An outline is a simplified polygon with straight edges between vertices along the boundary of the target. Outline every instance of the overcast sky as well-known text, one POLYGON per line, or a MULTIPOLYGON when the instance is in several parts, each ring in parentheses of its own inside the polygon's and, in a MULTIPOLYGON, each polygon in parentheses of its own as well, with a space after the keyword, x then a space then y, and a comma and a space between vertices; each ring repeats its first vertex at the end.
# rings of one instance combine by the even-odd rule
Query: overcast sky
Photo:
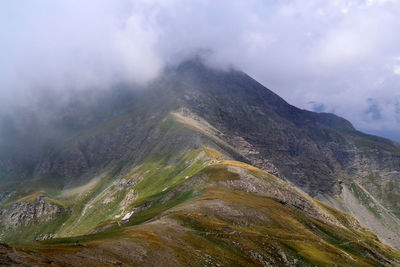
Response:
POLYGON ((37 91, 46 88, 62 93, 87 88, 106 88, 116 82, 123 81, 145 83, 156 77, 166 64, 175 63, 201 49, 209 49, 213 51, 210 61, 217 66, 233 65, 249 74, 292 104, 302 108, 318 111, 332 112, 348 119, 360 130, 386 136, 400 141, 400 0, 198 0, 98 0, 94 1, 54 0, 5 0, 0 2, 0 111, 4 112, 12 106, 34 104, 37 91))

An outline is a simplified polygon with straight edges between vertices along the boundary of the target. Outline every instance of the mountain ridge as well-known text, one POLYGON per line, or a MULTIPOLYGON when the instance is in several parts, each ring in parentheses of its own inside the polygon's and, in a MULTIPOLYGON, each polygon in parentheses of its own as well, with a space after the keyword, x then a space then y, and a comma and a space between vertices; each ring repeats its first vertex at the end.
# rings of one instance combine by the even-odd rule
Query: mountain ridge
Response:
MULTIPOLYGON (((301 248, 292 244, 290 250, 305 262, 328 264, 341 253, 350 253, 366 265, 378 262, 385 265, 394 260, 393 251, 381 243, 355 220, 338 210, 350 213, 366 226, 379 235, 379 240, 395 248, 400 246, 396 237, 399 232, 399 193, 400 149, 395 142, 359 132, 346 120, 332 114, 316 113, 299 109, 290 105, 278 96, 242 72, 234 70, 225 71, 209 68, 198 60, 191 60, 171 69, 144 89, 132 91, 128 88, 119 88, 117 97, 98 96, 102 101, 93 108, 81 108, 78 103, 70 112, 62 112, 56 121, 60 129, 76 125, 74 133, 67 133, 50 149, 35 157, 33 166, 29 166, 21 181, 0 185, 0 213, 6 214, 10 204, 22 198, 34 199, 38 192, 45 192, 47 200, 62 204, 61 220, 53 220, 46 231, 38 220, 27 228, 0 233, 0 239, 9 243, 22 242, 49 238, 75 238, 90 241, 91 234, 105 235, 119 227, 147 227, 164 213, 202 198, 201 194, 207 194, 210 184, 216 186, 217 198, 221 194, 224 207, 234 200, 229 195, 241 196, 234 190, 238 190, 258 203, 260 194, 272 198, 273 207, 289 207, 290 221, 297 225, 297 212, 301 212, 301 222, 317 219, 330 227, 348 229, 346 236, 332 236, 328 238, 318 231, 315 238, 320 238, 338 249, 334 254, 327 253, 319 260, 306 253, 307 242, 299 240, 301 248), (336 239, 356 244, 357 248, 343 249, 336 239), (327 217, 319 217, 318 212, 310 212, 310 202, 319 207, 327 217), (304 192, 325 202, 319 202, 304 194, 304 200, 295 202, 297 194, 304 192), (285 185, 289 191, 280 186, 271 194, 268 181, 285 185), (37 236, 25 240, 17 239, 25 230, 37 236), (200 175, 201 186, 191 182, 191 176, 200 175), (365 245, 357 241, 360 234, 366 237, 365 245), (221 163, 224 170, 213 170, 221 163), (265 176, 272 175, 273 180, 264 180, 265 176), (371 253, 379 255, 371 261, 371 253), (336 206, 337 210, 325 204, 336 206), (366 245, 369 252, 363 252, 366 245)), ((20 175, 5 171, 8 162, 1 161, 3 180, 20 175)), ((47 250, 38 243, 39 249, 34 248, 30 257, 38 257, 47 250)), ((295 231, 302 232, 304 227, 310 231, 315 223, 306 223, 295 231)), ((7 216, 0 215, 0 223, 8 230, 7 216)), ((259 264, 272 256, 253 256, 259 264)), ((274 248, 286 251, 286 245, 278 242, 274 248)), ((24 252, 21 244, 15 257, 24 252)), ((214 233, 216 225, 210 225, 209 232, 214 233)), ((208 211, 205 215, 213 217, 215 211, 208 211)), ((263 247, 258 244, 256 249, 261 253, 263 247)), ((181 216, 185 221, 193 216, 181 216)), ((251 242, 245 238, 237 242, 251 242)), ((269 226, 267 218, 262 222, 269 226)), ((157 230, 158 236, 165 235, 157 230)), ((232 227, 230 220, 226 227, 232 227)), ((278 261, 284 261, 283 255, 278 261)))
MULTIPOLYGON (((366 266, 377 264, 389 265, 394 264, 392 251, 380 243, 374 235, 367 231, 349 216, 312 199, 304 193, 280 179, 245 163, 223 159, 224 155, 209 148, 203 148, 184 160, 190 166, 198 165, 199 161, 208 160, 207 164, 194 172, 183 169, 181 182, 176 185, 170 184, 161 196, 149 202, 140 202, 140 193, 136 201, 141 204, 125 215, 120 224, 116 220, 106 229, 102 226, 92 230, 92 234, 70 238, 52 239, 32 244, 25 244, 9 247, 6 260, 11 264, 19 264, 32 260, 46 266, 51 264, 64 265, 91 264, 94 258, 99 266, 113 264, 142 265, 155 264, 161 260, 166 260, 166 264, 181 266, 193 264, 220 265, 238 264, 243 265, 253 264, 258 265, 323 265, 335 263, 341 265, 355 263, 366 266), (134 256, 127 255, 125 251, 135 251, 134 256), (167 207, 177 200, 179 204, 167 207), (192 196, 187 198, 188 193, 192 196)), ((104 196, 99 201, 103 201, 109 198, 104 196)))

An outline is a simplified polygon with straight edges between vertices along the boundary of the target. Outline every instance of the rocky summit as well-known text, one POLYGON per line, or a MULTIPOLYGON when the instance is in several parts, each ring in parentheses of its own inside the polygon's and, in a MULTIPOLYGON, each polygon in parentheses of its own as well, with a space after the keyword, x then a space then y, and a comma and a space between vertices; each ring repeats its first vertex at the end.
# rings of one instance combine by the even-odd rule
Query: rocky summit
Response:
POLYGON ((296 108, 241 71, 215 69, 207 66, 199 59, 194 59, 169 68, 156 80, 145 86, 121 84, 94 95, 74 98, 44 122, 36 117, 23 118, 23 127, 11 127, 15 118, 1 117, 0 123, 8 126, 9 131, 0 134, 0 265, 37 266, 157 266, 161 264, 169 266, 395 266, 400 264, 400 143, 357 131, 350 122, 333 114, 312 112, 296 108))

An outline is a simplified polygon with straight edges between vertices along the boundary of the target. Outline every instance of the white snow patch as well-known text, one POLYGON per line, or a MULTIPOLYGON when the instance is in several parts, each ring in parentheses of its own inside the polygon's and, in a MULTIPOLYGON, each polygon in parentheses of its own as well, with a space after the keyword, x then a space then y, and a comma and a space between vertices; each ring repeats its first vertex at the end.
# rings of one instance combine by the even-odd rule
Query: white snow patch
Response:
POLYGON ((134 211, 132 211, 128 213, 122 218, 122 221, 126 221, 127 220, 133 215, 134 211))

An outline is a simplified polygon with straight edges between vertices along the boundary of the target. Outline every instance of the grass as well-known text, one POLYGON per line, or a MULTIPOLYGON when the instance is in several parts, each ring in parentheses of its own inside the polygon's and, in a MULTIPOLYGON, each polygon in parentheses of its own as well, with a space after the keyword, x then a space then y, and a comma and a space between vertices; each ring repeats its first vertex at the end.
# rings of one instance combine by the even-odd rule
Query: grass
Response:
POLYGON ((84 234, 91 228, 95 227, 95 223, 101 221, 98 217, 104 216, 104 213, 98 212, 103 207, 95 206, 91 213, 93 214, 93 211, 96 211, 96 218, 91 218, 86 214, 82 215, 83 210, 90 200, 94 198, 103 191, 112 180, 112 178, 116 176, 122 168, 122 163, 112 170, 101 180, 96 184, 87 192, 75 199, 71 207, 72 211, 71 216, 65 222, 62 227, 58 232, 58 236, 62 237, 65 236, 71 236, 75 235, 84 234))
MULTIPOLYGON (((371 252, 367 249, 362 247, 362 243, 357 243, 358 235, 346 230, 346 236, 342 234, 343 230, 315 219, 311 219, 303 213, 286 206, 273 199, 257 196, 247 193, 216 189, 209 189, 200 200, 222 199, 231 203, 236 203, 235 207, 241 210, 248 210, 255 209, 265 214, 271 220, 266 223, 246 226, 233 224, 218 213, 213 214, 197 212, 182 212, 168 215, 172 218, 183 222, 184 226, 192 228, 201 236, 223 247, 234 241, 240 244, 246 243, 248 250, 259 251, 261 247, 270 247, 275 250, 279 247, 287 248, 287 253, 300 258, 305 262, 320 266, 324 266, 336 263, 343 266, 356 263, 349 258, 344 256, 343 250, 344 246, 340 247, 339 244, 347 242, 359 250, 346 249, 347 253, 361 266, 375 265, 373 261, 365 260, 365 254, 371 252), (229 232, 239 232, 238 236, 232 236, 229 232), (319 227, 324 230, 326 234, 321 234, 319 227), (268 236, 267 240, 261 236, 268 236)), ((249 252, 245 250, 237 252, 238 256, 249 252)))
POLYGON ((368 195, 364 192, 364 190, 359 187, 356 183, 351 183, 350 185, 350 189, 353 193, 356 198, 360 201, 360 203, 373 213, 376 218, 381 219, 382 217, 378 209, 375 208, 375 205, 377 205, 373 199, 368 195))
MULTIPOLYGON (((123 179, 135 179, 142 176, 141 182, 132 187, 140 193, 130 208, 139 208, 138 212, 133 215, 129 222, 120 226, 113 224, 112 228, 98 234, 56 239, 21 246, 17 248, 44 253, 49 257, 62 254, 64 259, 69 259, 66 255, 75 253, 83 248, 95 250, 123 261, 118 251, 114 249, 110 252, 107 248, 117 248, 122 241, 145 250, 146 260, 159 260, 163 257, 171 261, 175 260, 183 264, 189 265, 217 263, 221 265, 257 265, 268 264, 278 266, 290 263, 305 266, 375 266, 387 259, 398 257, 389 248, 379 243, 375 236, 361 228, 353 227, 353 221, 345 214, 322 203, 317 203, 346 227, 340 227, 314 218, 300 209, 283 204, 277 199, 230 188, 213 182, 242 179, 239 174, 230 172, 228 166, 233 166, 253 174, 263 181, 285 185, 285 182, 256 168, 240 162, 228 161, 207 166, 210 154, 201 149, 183 154, 173 166, 168 165, 169 160, 161 159, 156 162, 148 162, 127 172, 123 179), (146 203, 152 204, 140 209, 146 203), (169 189, 163 191, 163 186, 169 189)), ((99 185, 95 190, 101 190, 104 186, 99 185)), ((116 172, 109 174, 110 180, 116 172)))
POLYGON ((231 172, 226 169, 226 165, 218 164, 219 165, 214 165, 209 167, 204 170, 204 173, 210 177, 210 182, 214 182, 232 180, 239 180, 240 178, 240 176, 236 173, 231 172))
MULTIPOLYGON (((157 207, 162 211, 166 209, 156 202, 180 185, 207 165, 207 161, 212 157, 220 157, 220 153, 208 148, 202 148, 185 152, 181 147, 177 147, 170 141, 175 139, 176 135, 188 135, 187 130, 183 124, 176 121, 172 116, 168 116, 160 125, 162 136, 160 142, 155 144, 148 152, 146 157, 139 166, 134 166, 125 177, 130 179, 133 175, 137 174, 144 177, 133 187, 138 196, 137 200, 129 206, 123 208, 127 210, 132 209, 145 203, 154 202, 154 209, 142 217, 146 219, 158 214, 157 207)), ((63 185, 58 177, 50 175, 33 180, 18 188, 17 192, 2 205, 6 206, 16 202, 27 201, 32 202, 41 196, 49 196, 48 200, 69 209, 68 216, 63 217, 64 221, 57 231, 57 236, 64 237, 86 234, 99 226, 115 222, 115 217, 125 210, 119 205, 130 188, 115 188, 111 186, 117 174, 129 166, 130 162, 122 162, 119 166, 115 167, 108 175, 83 194, 60 201, 56 198, 60 196, 63 185), (115 199, 104 205, 104 199, 111 196, 115 199)), ((191 198, 192 192, 177 196, 165 206, 169 208, 191 198)), ((33 240, 33 235, 29 235, 23 240, 27 241, 33 240)), ((87 132, 86 134, 96 134, 96 130, 87 132)), ((100 128, 109 127, 106 125, 99 125, 100 128)), ((125 117, 120 119, 125 120, 125 117)))
POLYGON ((196 150, 185 155, 177 162, 172 166, 165 166, 167 159, 162 159, 156 162, 151 162, 145 163, 137 170, 144 178, 135 186, 135 190, 139 193, 138 202, 154 199, 165 189, 167 191, 171 188, 176 186, 186 180, 185 177, 190 177, 205 167, 204 160, 199 159, 192 163, 188 166, 187 162, 194 160, 202 150, 196 150))
MULTIPOLYGON (((376 196, 381 202, 395 214, 400 217, 400 208, 397 203, 400 203, 400 191, 397 189, 400 188, 400 183, 394 179, 387 180, 380 176, 378 172, 372 172, 363 178, 363 185, 371 194, 376 196)), ((362 201, 366 201, 365 199, 370 197, 363 196, 363 192, 358 192, 357 188, 354 188, 355 192, 359 193, 362 201)), ((374 212, 375 215, 379 217, 379 212, 374 212)))
POLYGON ((166 165, 168 161, 168 157, 160 158, 156 162, 152 161, 146 162, 130 171, 121 178, 129 180, 133 176, 142 177, 141 181, 132 187, 123 188, 117 188, 111 184, 114 178, 121 170, 124 165, 117 166, 87 192, 75 199, 70 200, 70 204, 71 213, 58 232, 58 236, 62 237, 75 236, 89 233, 94 229, 111 224, 115 225, 115 216, 119 215, 123 210, 120 204, 128 191, 132 188, 138 193, 138 198, 124 209, 128 211, 145 203, 153 202, 151 209, 146 210, 132 221, 131 224, 141 223, 150 219, 164 211, 185 201, 191 199, 193 192, 184 192, 181 194, 177 194, 170 200, 164 203, 156 203, 160 199, 200 170, 205 167, 205 158, 195 159, 203 152, 202 148, 194 151, 184 154, 173 167, 166 165), (103 202, 106 197, 113 197, 114 199, 105 205, 103 202), (163 188, 167 188, 167 190, 162 191, 163 188))
POLYGON ((34 195, 40 192, 44 192, 50 197, 54 199, 61 191, 63 184, 61 180, 57 175, 52 175, 51 174, 32 180, 26 181, 17 185, 15 188, 15 191, 10 198, 9 198, 3 203, 1 203, 0 207, 4 207, 13 203, 16 201, 30 195, 34 195))
POLYGON ((166 211, 181 204, 189 201, 194 199, 199 196, 192 191, 187 191, 189 192, 185 192, 177 194, 171 199, 165 202, 166 203, 161 203, 157 202, 148 209, 136 215, 136 214, 132 217, 127 225, 136 225, 141 224, 150 220, 161 214, 166 211))
MULTIPOLYGON (((54 254, 72 254, 81 249, 80 243, 89 248, 101 250, 108 244, 112 247, 119 242, 129 242, 140 245, 142 250, 147 250, 147 258, 154 253, 170 253, 165 258, 173 259, 188 265, 198 264, 205 265, 210 258, 221 265, 283 265, 289 262, 307 266, 327 266, 336 264, 340 266, 372 266, 397 255, 377 240, 376 236, 358 226, 350 216, 306 196, 303 200, 313 202, 339 221, 344 227, 331 224, 313 217, 301 209, 292 207, 285 201, 230 188, 226 185, 243 178, 240 173, 247 173, 253 175, 270 188, 284 194, 294 189, 284 181, 257 168, 242 162, 227 160, 223 154, 209 147, 186 146, 179 141, 188 140, 189 130, 170 115, 159 124, 160 139, 142 153, 146 155, 139 163, 129 159, 114 168, 88 191, 77 197, 62 202, 67 210, 55 220, 45 224, 33 223, 17 230, 15 235, 9 238, 13 243, 31 240, 41 233, 57 233, 60 238, 18 246, 18 249, 35 250, 50 256, 54 254), (123 208, 120 203, 131 189, 137 194, 137 198, 123 208), (126 224, 121 224, 117 216, 131 211, 136 211, 126 224), (88 235, 91 231, 106 226, 111 228, 96 234, 88 235), (117 178, 126 180, 131 183, 124 186, 116 186, 117 178), (241 172, 230 172, 230 167, 239 168, 241 172), (108 203, 104 203, 105 198, 113 198, 108 203)), ((33 201, 41 196, 57 197, 62 189, 56 178, 48 176, 32 182, 17 194, 12 201, 33 201), (50 184, 52 188, 44 188, 43 184, 50 184)), ((86 133, 90 135, 116 127, 120 121, 116 121, 109 125, 103 125, 86 133)), ((371 201, 354 183, 352 189, 361 201, 371 201)))
POLYGON ((203 149, 207 156, 212 158, 219 159, 223 158, 223 154, 215 150, 208 147, 203 147, 203 149))
POLYGON ((343 225, 347 227, 352 227, 355 225, 359 225, 357 221, 352 217, 345 213, 339 210, 320 201, 316 200, 315 201, 316 203, 336 219, 343 225))

